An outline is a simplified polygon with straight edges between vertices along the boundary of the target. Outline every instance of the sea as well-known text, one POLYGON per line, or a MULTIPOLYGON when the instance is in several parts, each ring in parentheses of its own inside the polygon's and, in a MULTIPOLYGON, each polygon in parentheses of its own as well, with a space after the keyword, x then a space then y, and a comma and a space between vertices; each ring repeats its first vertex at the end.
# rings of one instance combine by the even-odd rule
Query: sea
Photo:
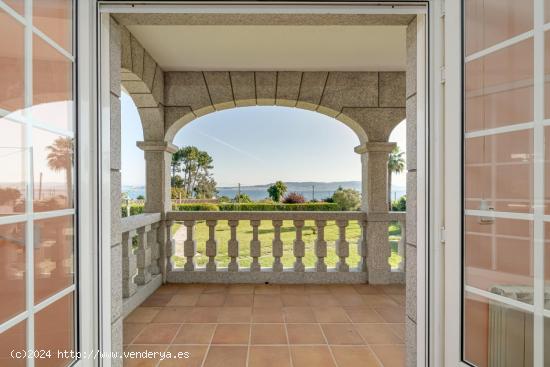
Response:
MULTIPOLYGON (((307 201, 312 199, 321 200, 332 196, 335 190, 336 189, 326 190, 310 189, 308 190, 296 188, 288 190, 288 192, 292 191, 303 195, 307 201)), ((251 199, 255 201, 264 199, 268 197, 266 188, 252 187, 241 187, 240 192, 248 195, 251 199)), ((122 186, 122 192, 126 192, 130 199, 135 199, 140 195, 145 196, 145 187, 127 186, 122 186)), ((218 191, 218 197, 225 196, 232 198, 236 196, 239 190, 238 187, 221 187, 217 189, 218 191)), ((392 190, 392 201, 406 194, 405 188, 401 187, 394 187, 392 190)), ((351 188, 358 189, 357 187, 353 187, 351 188)))

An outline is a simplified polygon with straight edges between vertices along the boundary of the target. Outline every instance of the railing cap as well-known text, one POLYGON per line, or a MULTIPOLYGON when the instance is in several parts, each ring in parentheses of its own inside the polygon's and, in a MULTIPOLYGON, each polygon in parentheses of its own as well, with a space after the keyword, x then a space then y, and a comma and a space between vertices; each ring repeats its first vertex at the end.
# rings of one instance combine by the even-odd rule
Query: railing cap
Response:
POLYGON ((138 228, 143 227, 159 222, 161 219, 161 213, 143 213, 145 214, 140 214, 126 217, 122 218, 121 223, 121 232, 123 233, 138 229, 138 228))

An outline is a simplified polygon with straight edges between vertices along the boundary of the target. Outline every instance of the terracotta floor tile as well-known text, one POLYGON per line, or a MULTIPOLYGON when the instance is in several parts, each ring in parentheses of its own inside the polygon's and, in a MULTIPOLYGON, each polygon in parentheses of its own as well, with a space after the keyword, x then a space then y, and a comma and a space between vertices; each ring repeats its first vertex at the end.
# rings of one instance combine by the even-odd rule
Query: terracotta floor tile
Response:
POLYGON ((148 325, 145 323, 130 323, 124 322, 123 327, 123 344, 125 345, 130 344, 135 337, 148 325))
POLYGON ((305 287, 304 285, 296 284, 287 284, 283 285, 280 285, 280 293, 283 294, 291 294, 304 295, 305 293, 305 287))
POLYGON ((260 284, 255 286, 254 293, 257 294, 263 295, 270 294, 280 294, 280 287, 279 285, 271 284, 260 284))
POLYGON ((205 294, 222 293, 227 293, 229 289, 227 285, 223 284, 207 284, 201 293, 205 294))
POLYGON ((351 307, 343 307, 353 323, 383 323, 384 321, 380 315, 373 309, 369 307, 365 306, 355 306, 351 307))
POLYGON ((283 316, 283 312, 282 308, 260 307, 253 307, 252 322, 255 323, 280 323, 284 322, 283 316))
POLYGON ((283 311, 285 319, 285 322, 290 323, 312 323, 317 322, 312 307, 284 307, 283 311))
POLYGON ((281 299, 284 306, 309 306, 309 299, 307 295, 303 294, 281 294, 281 299))
POLYGON ((207 354, 205 362, 203 367, 246 367, 247 355, 248 347, 244 346, 211 346, 207 354))
POLYGON ((180 287, 180 285, 178 284, 164 284, 155 291, 155 294, 170 294, 174 295, 175 294, 179 291, 180 287))
POLYGON ((333 359, 327 346, 291 346, 291 356, 294 367, 334 367, 335 365, 333 359))
POLYGON ((151 322, 152 323, 181 323, 185 322, 188 318, 192 309, 191 307, 163 307, 151 322))
POLYGON ((331 285, 328 285, 329 290, 331 294, 335 295, 339 295, 348 294, 354 295, 358 294, 355 289, 353 285, 345 284, 335 284, 331 285))
POLYGON ((309 295, 309 305, 313 307, 326 306, 338 306, 340 305, 336 297, 331 294, 311 294, 313 295, 309 295))
POLYGON ((390 295, 390 296, 397 304, 401 306, 405 306, 406 304, 406 296, 404 295, 390 295))
POLYGON ((253 295, 251 294, 228 294, 226 297, 224 305, 227 306, 233 307, 242 306, 252 306, 253 302, 253 295))
POLYGON ((216 327, 216 324, 183 324, 172 343, 175 344, 210 344, 214 331, 216 327))
POLYGON ((322 329, 329 344, 334 345, 361 345, 365 344, 361 337, 354 328, 353 324, 349 323, 349 324, 342 323, 340 324, 321 324, 322 329))
POLYGON ((383 318, 385 322, 390 323, 405 323, 405 308, 400 306, 386 306, 384 307, 374 307, 374 310, 383 318))
POLYGON ((141 331, 138 336, 134 339, 133 344, 170 344, 172 340, 178 331, 181 325, 173 324, 150 324, 141 331))
POLYGON ((208 348, 207 346, 185 345, 172 345, 168 347, 167 351, 176 356, 179 354, 183 356, 187 355, 189 357, 167 359, 163 360, 159 365, 159 367, 201 367, 203 360, 208 348))
POLYGON ((250 343, 257 345, 261 344, 266 345, 287 344, 287 340, 285 326, 284 324, 252 324, 251 329, 251 339, 250 343))
POLYGON ((332 346, 331 348, 338 367, 383 367, 377 360, 373 353, 368 346, 332 346))
POLYGON ((363 338, 367 344, 402 344, 403 340, 396 335, 390 328, 387 324, 355 324, 355 328, 363 338))
POLYGON ((217 322, 220 323, 250 323, 252 316, 252 307, 222 307, 219 312, 217 322))
POLYGON ((291 364, 289 348, 285 346, 250 346, 248 367, 290 367, 291 364))
POLYGON ((161 308, 138 307, 124 319, 126 322, 137 323, 150 323, 159 312, 161 308))
POLYGON ((369 284, 357 284, 353 286, 357 293, 365 295, 366 294, 380 294, 381 290, 374 286, 369 284))
POLYGON ((198 300, 199 296, 199 294, 190 294, 184 293, 182 294, 177 294, 173 295, 172 299, 168 302, 167 306, 195 306, 198 300))
POLYGON ((313 285, 305 285, 305 288, 306 294, 330 294, 329 288, 323 285, 317 285, 311 284, 313 285))
POLYGON ((339 305, 344 306, 359 306, 364 305, 364 298, 360 295, 356 293, 354 294, 344 294, 336 296, 339 305))
POLYGON ((406 328, 404 323, 396 323, 392 324, 388 324, 388 327, 399 337, 403 340, 405 340, 406 328))
POLYGON ((196 306, 201 307, 209 307, 222 306, 224 305, 226 296, 225 293, 218 293, 208 294, 204 293, 199 296, 198 302, 197 300, 196 306))
POLYGON ((363 300, 365 305, 372 307, 380 307, 393 306, 397 306, 397 302, 389 296, 388 295, 380 294, 370 294, 366 295, 363 295, 363 300))
POLYGON ((310 323, 312 324, 286 324, 289 342, 289 344, 327 344, 319 324, 310 323))
POLYGON ((278 308, 282 308, 283 306, 280 296, 281 295, 275 294, 255 294, 254 297, 254 307, 265 307, 278 308))
MULTIPOLYGON (((155 358, 141 358, 146 356, 145 352, 164 352, 168 346, 165 345, 131 345, 124 348, 124 352, 126 352, 127 356, 123 362, 124 367, 156 367, 160 359, 160 356, 155 356, 155 358), (144 353, 141 355, 136 353, 144 353)), ((153 355, 151 354, 148 356, 153 357, 153 355)))
POLYGON ((403 284, 391 284, 387 285, 381 285, 377 287, 380 287, 383 293, 390 295, 390 294, 395 295, 401 295, 405 294, 405 285, 403 284))
POLYGON ((375 345, 371 347, 373 351, 378 357, 385 367, 405 367, 405 346, 387 345, 375 345))
POLYGON ((250 324, 218 324, 215 331, 214 336, 212 340, 212 344, 248 344, 250 335, 250 324))
POLYGON ((254 292, 254 285, 252 284, 233 284, 229 285, 228 293, 231 294, 253 294, 254 292))
POLYGON ((186 320, 187 323, 213 323, 217 322, 218 316, 220 309, 219 307, 194 307, 190 313, 186 320))
POLYGON ((314 312, 317 322, 324 323, 334 323, 343 322, 347 323, 351 321, 350 320, 345 311, 342 307, 327 306, 329 307, 313 307, 314 312))
POLYGON ((154 294, 147 298, 141 305, 141 307, 161 307, 166 306, 173 296, 172 294, 154 294))
POLYGON ((182 284, 179 289, 177 293, 184 294, 201 294, 207 286, 203 284, 182 284))

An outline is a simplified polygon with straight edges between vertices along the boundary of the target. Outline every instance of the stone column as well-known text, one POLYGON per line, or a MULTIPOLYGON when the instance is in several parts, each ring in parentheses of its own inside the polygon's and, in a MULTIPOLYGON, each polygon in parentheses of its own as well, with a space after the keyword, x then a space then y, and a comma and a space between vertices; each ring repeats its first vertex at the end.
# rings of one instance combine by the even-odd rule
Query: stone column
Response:
POLYGON ((146 168, 146 198, 144 211, 148 213, 164 213, 171 210, 171 194, 170 167, 172 156, 177 150, 177 146, 164 141, 143 141, 137 142, 137 146, 144 151, 144 155, 146 168))
MULTIPOLYGON (((355 152, 362 155, 363 185, 363 196, 362 209, 370 214, 374 214, 387 213, 387 199, 388 191, 387 189, 388 165, 389 154, 397 144, 388 142, 367 142, 355 148, 355 152)), ((377 216, 373 216, 368 219, 368 229, 366 235, 368 250, 367 265, 368 279, 370 284, 386 284, 390 282, 390 266, 388 262, 391 252, 388 236, 388 229, 389 223, 387 220, 377 221, 373 218, 377 216)))
MULTIPOLYGON (((137 142, 137 146, 144 151, 145 164, 146 168, 146 179, 145 194, 146 198, 144 212, 149 213, 161 213, 163 220, 166 212, 171 210, 171 195, 170 166, 173 153, 177 151, 177 147, 170 143, 163 141, 146 140, 146 141, 137 142)), ((160 261, 161 272, 163 276, 163 282, 166 282, 167 273, 172 268, 169 260, 171 255, 171 244, 169 236, 170 230, 163 230, 168 223, 162 221, 159 225, 160 230, 157 233, 158 237, 160 261)))

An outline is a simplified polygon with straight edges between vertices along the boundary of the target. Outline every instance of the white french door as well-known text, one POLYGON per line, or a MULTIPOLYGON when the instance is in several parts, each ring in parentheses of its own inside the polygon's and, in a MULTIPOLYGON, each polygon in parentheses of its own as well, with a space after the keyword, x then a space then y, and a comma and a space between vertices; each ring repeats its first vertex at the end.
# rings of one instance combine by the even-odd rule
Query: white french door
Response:
MULTIPOLYGON (((89 309, 90 299, 80 300, 81 289, 79 275, 79 197, 88 197, 90 187, 77 185, 80 169, 79 151, 80 137, 77 115, 77 95, 76 3, 71 0, 0 0, 0 366, 57 367, 79 364, 79 358, 75 356, 83 344, 91 346, 93 329, 90 316, 83 324, 79 311, 82 300, 89 309)), ((89 256, 91 244, 87 234, 85 253, 89 256)), ((86 284, 91 293, 89 278, 86 284)))
POLYGON ((446 366, 467 365, 479 367, 546 367, 550 365, 550 0, 463 0, 461 4, 452 4, 446 18, 451 33, 446 39, 447 60, 452 70, 457 71, 446 87, 446 199, 446 323, 446 366), (457 49, 456 44, 462 44, 462 52, 457 49))

